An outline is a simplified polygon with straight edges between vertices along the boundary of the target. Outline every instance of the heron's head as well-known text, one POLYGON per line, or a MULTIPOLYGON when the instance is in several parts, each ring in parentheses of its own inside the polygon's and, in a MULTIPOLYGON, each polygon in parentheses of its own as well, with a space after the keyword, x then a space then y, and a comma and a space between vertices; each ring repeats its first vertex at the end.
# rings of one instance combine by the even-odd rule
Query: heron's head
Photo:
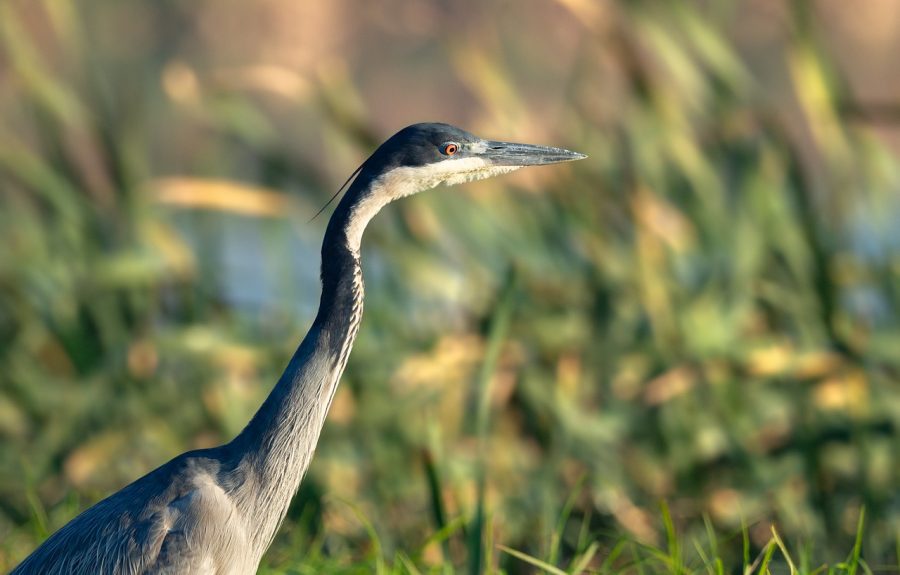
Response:
POLYGON ((390 196, 388 201, 432 188, 442 183, 451 185, 498 175, 528 166, 549 164, 583 159, 585 155, 560 148, 487 140, 450 125, 439 123, 419 123, 402 129, 380 146, 366 162, 364 169, 374 181, 373 187, 390 196))
POLYGON ((559 148, 486 140, 453 126, 439 123, 421 123, 406 127, 387 140, 370 156, 358 170, 358 176, 341 202, 336 214, 344 214, 329 223, 329 229, 342 228, 352 251, 359 250, 362 233, 370 219, 385 205, 393 200, 429 189, 443 183, 451 185, 498 175, 528 166, 550 164, 581 159, 586 155, 559 148))

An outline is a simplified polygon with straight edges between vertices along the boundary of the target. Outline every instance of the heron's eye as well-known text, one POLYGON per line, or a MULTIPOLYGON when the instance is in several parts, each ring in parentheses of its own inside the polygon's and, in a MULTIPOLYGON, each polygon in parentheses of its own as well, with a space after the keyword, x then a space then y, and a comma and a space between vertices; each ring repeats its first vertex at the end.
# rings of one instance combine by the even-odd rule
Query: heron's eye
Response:
POLYGON ((441 145, 441 153, 448 156, 452 156, 459 151, 459 146, 457 143, 449 142, 441 145))

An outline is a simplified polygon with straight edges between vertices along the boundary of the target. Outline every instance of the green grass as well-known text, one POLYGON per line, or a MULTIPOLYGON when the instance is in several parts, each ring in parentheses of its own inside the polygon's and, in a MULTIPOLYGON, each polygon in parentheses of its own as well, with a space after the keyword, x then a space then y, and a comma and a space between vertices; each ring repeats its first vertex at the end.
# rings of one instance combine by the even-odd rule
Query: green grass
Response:
MULTIPOLYGON (((723 575, 727 573, 740 573, 744 575, 763 575, 785 573, 792 575, 848 575, 898 572, 900 555, 892 563, 870 565, 862 556, 862 544, 865 529, 864 512, 860 512, 855 542, 845 558, 832 563, 814 562, 800 542, 791 546, 783 540, 775 526, 770 527, 769 538, 751 552, 749 527, 745 526, 739 533, 723 539, 710 531, 707 537, 685 539, 674 527, 664 504, 661 519, 666 531, 666 541, 661 545, 651 545, 623 536, 580 541, 561 558, 553 544, 548 556, 542 558, 498 543, 484 548, 485 541, 471 543, 471 538, 464 538, 470 545, 469 554, 482 557, 481 563, 463 568, 446 561, 425 560, 423 549, 396 552, 392 557, 385 557, 382 546, 369 521, 354 508, 354 514, 369 534, 372 557, 352 564, 340 559, 321 555, 320 540, 310 547, 313 553, 294 567, 290 561, 263 569, 263 573, 280 574, 325 572, 342 573, 368 572, 415 575, 425 573, 477 573, 493 574, 527 572, 557 575, 586 573, 615 574, 723 575), (719 555, 720 545, 727 545, 736 540, 743 542, 743 555, 732 557, 719 555)), ((563 537, 563 533, 554 533, 551 537, 556 541, 563 537)), ((434 544, 437 540, 432 536, 427 544, 434 544)))

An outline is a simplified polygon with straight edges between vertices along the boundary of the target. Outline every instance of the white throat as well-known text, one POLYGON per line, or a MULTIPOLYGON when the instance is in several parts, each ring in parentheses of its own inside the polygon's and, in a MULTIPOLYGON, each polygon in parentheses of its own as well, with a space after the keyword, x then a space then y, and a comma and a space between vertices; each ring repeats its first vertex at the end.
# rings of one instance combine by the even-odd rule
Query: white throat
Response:
POLYGON ((373 182, 365 197, 352 210, 347 228, 347 248, 358 254, 363 232, 371 219, 386 205, 394 200, 430 189, 442 184, 453 185, 486 178, 514 171, 521 166, 495 166, 478 157, 452 159, 422 166, 393 168, 373 182))

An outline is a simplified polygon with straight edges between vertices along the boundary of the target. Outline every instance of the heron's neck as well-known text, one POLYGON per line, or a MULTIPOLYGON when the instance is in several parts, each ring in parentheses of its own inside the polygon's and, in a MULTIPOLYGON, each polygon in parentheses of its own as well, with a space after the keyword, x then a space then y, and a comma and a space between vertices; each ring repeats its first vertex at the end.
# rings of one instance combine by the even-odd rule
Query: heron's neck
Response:
POLYGON ((322 293, 317 317, 273 390, 245 429, 230 445, 238 466, 246 470, 253 481, 246 481, 242 492, 233 494, 239 509, 245 510, 265 548, 271 541, 309 465, 329 408, 358 331, 363 310, 363 283, 359 257, 360 240, 366 224, 383 205, 356 199, 365 195, 352 188, 331 217, 324 239, 322 250, 322 293))

